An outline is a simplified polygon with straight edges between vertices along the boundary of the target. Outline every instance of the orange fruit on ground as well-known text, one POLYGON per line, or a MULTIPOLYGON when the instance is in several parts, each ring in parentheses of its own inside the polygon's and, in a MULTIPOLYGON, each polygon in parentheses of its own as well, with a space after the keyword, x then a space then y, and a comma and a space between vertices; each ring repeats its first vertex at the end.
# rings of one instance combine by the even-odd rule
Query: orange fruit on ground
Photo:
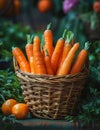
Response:
POLYGON ((10 115, 12 112, 12 108, 16 103, 17 105, 17 101, 14 99, 9 99, 7 100, 2 104, 1 109, 3 113, 3 114, 8 115, 10 115))
POLYGON ((52 6, 52 4, 51 0, 39 0, 37 5, 38 9, 41 13, 47 12, 47 11, 51 10, 52 6))
POLYGON ((19 103, 15 105, 14 105, 12 109, 12 113, 15 117, 17 119, 23 119, 27 117, 28 113, 28 105, 24 103, 19 103))

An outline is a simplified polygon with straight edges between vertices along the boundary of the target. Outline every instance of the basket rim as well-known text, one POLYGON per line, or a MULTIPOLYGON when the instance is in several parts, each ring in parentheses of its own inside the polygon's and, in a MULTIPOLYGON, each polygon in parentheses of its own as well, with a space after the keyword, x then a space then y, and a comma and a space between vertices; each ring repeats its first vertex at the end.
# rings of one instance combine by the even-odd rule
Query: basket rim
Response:
POLYGON ((87 64, 85 68, 79 73, 74 74, 60 75, 55 75, 41 74, 43 75, 37 74, 33 74, 28 72, 24 72, 21 70, 20 69, 17 61, 15 57, 13 57, 13 61, 15 73, 18 74, 16 73, 21 73, 21 74, 33 77, 42 78, 56 79, 63 78, 70 78, 77 77, 83 75, 87 75, 88 77, 89 73, 89 65, 87 64))

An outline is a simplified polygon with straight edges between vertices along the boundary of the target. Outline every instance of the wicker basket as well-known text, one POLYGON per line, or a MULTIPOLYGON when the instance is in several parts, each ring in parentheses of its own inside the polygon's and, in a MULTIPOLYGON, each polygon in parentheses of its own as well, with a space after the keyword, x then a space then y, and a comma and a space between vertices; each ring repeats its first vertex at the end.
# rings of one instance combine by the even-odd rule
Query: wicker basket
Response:
POLYGON ((37 117, 51 119, 63 119, 68 115, 73 115, 75 112, 76 106, 78 102, 79 97, 83 88, 85 82, 89 72, 88 70, 89 69, 85 67, 83 71, 83 72, 74 75, 58 76, 40 75, 34 75, 30 73, 27 73, 23 72, 20 70, 16 60, 14 58, 14 64, 15 72, 20 82, 24 98, 25 102, 29 105, 29 110, 32 115, 37 117))

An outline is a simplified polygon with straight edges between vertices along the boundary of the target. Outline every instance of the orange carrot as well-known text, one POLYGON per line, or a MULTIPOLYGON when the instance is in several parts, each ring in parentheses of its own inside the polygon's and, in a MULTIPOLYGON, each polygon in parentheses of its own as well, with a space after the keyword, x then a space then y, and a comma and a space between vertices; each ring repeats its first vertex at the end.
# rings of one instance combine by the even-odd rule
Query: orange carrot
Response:
POLYGON ((89 42, 86 42, 85 45, 84 49, 82 49, 78 55, 78 56, 75 62, 72 67, 70 74, 73 74, 81 72, 81 71, 83 68, 87 59, 88 55, 89 42))
POLYGON ((33 54, 34 56, 34 51, 37 51, 35 52, 40 51, 40 38, 36 35, 33 40, 33 54), (34 46, 34 44, 35 44, 35 45, 34 46))
POLYGON ((34 61, 34 57, 32 57, 34 56, 30 57, 30 65, 31 73, 35 74, 35 69, 34 65, 35 65, 34 61))
POLYGON ((47 51, 48 49, 49 56, 51 57, 54 49, 53 44, 53 36, 52 32, 50 28, 51 26, 51 22, 47 27, 47 28, 44 32, 44 39, 45 43, 44 48, 44 53, 46 49, 47 51))
POLYGON ((25 72, 30 72, 30 67, 28 62, 25 56, 20 48, 16 47, 12 47, 12 53, 13 55, 16 59, 19 65, 21 70, 25 72))
POLYGON ((57 69, 60 56, 61 55, 64 44, 66 35, 66 31, 68 30, 65 29, 62 37, 58 39, 54 50, 51 58, 51 64, 54 72, 55 74, 57 69))
POLYGON ((34 40, 34 45, 33 49, 34 55, 34 63, 35 73, 38 74, 46 74, 47 72, 46 71, 45 64, 43 56, 41 52, 40 46, 40 42, 39 37, 36 36, 34 40))
POLYGON ((35 73, 38 74, 47 74, 44 60, 42 54, 37 52, 34 56, 34 64, 35 68, 34 66, 35 70, 35 73))
POLYGON ((53 68, 52 70, 51 60, 48 54, 48 51, 46 49, 44 60, 45 58, 45 62, 47 73, 47 74, 52 75, 54 75, 53 68))
POLYGON ((79 48, 80 44, 79 43, 75 43, 68 54, 64 61, 62 65, 57 73, 57 75, 64 75, 68 74, 71 68, 72 63, 76 53, 79 48))
POLYGON ((27 35, 27 43, 25 47, 26 53, 28 60, 29 61, 30 61, 30 57, 34 56, 33 55, 33 44, 31 43, 32 41, 31 40, 31 36, 29 35, 27 35))
POLYGON ((58 71, 59 69, 67 56, 69 52, 72 47, 73 42, 73 38, 74 34, 70 31, 68 31, 67 36, 67 40, 66 38, 65 44, 63 48, 63 50, 59 60, 59 64, 58 71))
POLYGON ((63 48, 62 54, 61 54, 59 62, 59 65, 58 70, 60 68, 63 63, 69 52, 72 47, 73 46, 69 43, 64 42, 66 43, 65 44, 63 48))

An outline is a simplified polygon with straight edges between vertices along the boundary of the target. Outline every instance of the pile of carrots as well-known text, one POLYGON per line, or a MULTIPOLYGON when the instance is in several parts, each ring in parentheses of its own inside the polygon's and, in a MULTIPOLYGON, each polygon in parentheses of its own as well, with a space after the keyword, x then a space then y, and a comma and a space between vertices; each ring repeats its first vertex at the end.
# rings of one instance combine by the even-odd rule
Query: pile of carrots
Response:
POLYGON ((89 44, 88 42, 85 43, 85 47, 83 49, 79 50, 80 46, 80 43, 76 42, 75 41, 73 32, 69 31, 68 32, 65 28, 63 35, 59 38, 54 47, 53 38, 53 33, 51 29, 51 24, 50 24, 46 27, 48 28, 44 31, 42 41, 39 36, 36 35, 36 36, 27 35, 27 43, 25 46, 26 57, 25 55, 19 47, 13 47, 12 49, 12 53, 15 58, 17 61, 21 70, 25 72, 28 72, 34 74, 40 74, 38 75, 45 74, 58 76, 60 75, 75 74, 81 72, 83 68, 84 67, 88 56, 88 52, 89 44))

